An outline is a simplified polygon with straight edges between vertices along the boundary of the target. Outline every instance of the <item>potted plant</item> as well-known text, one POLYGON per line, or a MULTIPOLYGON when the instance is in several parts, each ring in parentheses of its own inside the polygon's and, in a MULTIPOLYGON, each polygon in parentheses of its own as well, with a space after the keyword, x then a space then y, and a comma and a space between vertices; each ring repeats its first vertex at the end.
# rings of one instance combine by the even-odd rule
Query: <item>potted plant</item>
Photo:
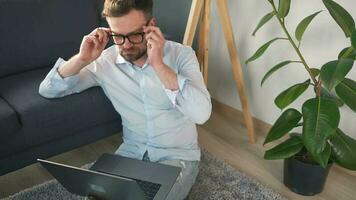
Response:
POLYGON ((345 105, 356 112, 356 81, 346 77, 353 66, 356 55, 356 36, 355 23, 351 15, 341 6, 333 0, 322 0, 327 10, 345 34, 346 38, 350 38, 350 46, 341 50, 337 58, 327 62, 319 68, 310 68, 301 51, 300 44, 303 34, 312 20, 323 11, 315 12, 302 20, 296 28, 293 39, 285 24, 290 7, 291 0, 279 0, 278 5, 272 0, 267 0, 272 8, 271 12, 262 17, 254 31, 253 36, 264 25, 273 18, 277 19, 285 36, 275 38, 262 45, 246 62, 246 64, 260 57, 273 42, 280 40, 288 40, 298 56, 299 60, 295 61, 288 60, 279 63, 271 68, 262 79, 261 85, 276 71, 291 63, 298 63, 303 66, 309 75, 304 82, 295 84, 278 95, 274 101, 278 108, 284 110, 280 116, 272 126, 267 135, 263 145, 273 142, 274 146, 265 152, 264 159, 284 159, 284 184, 292 190, 302 195, 312 195, 321 192, 330 166, 333 163, 350 170, 356 170, 356 141, 343 132, 339 127, 340 114, 339 107, 345 105), (300 110, 287 107, 309 88, 313 90, 315 94, 304 102, 300 110), (296 127, 301 127, 301 133, 295 133, 296 127))

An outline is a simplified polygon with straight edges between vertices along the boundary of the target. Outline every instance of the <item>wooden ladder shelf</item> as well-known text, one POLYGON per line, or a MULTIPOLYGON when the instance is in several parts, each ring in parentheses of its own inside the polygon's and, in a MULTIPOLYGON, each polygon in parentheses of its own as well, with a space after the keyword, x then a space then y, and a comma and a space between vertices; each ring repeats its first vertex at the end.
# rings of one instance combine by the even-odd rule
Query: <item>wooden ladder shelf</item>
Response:
MULTIPOLYGON (((206 86, 208 82, 208 67, 209 45, 210 17, 212 0, 192 0, 191 8, 186 28, 184 37, 183 44, 187 45, 192 46, 198 22, 200 22, 200 28, 197 54, 198 60, 200 64, 206 86)), ((255 132, 249 104, 244 84, 243 73, 241 67, 240 61, 235 43, 232 26, 230 18, 228 11, 226 0, 215 0, 217 4, 219 12, 222 22, 222 26, 226 43, 227 45, 230 57, 234 79, 237 87, 241 103, 243 110, 243 114, 246 126, 249 134, 249 138, 250 142, 254 144, 256 141, 255 136, 255 132)))

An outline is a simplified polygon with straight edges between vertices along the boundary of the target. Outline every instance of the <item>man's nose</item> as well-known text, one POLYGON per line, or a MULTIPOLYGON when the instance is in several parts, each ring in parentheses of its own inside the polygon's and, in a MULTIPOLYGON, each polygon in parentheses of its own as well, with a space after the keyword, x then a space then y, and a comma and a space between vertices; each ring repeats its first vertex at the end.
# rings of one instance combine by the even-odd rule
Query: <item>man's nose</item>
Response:
POLYGON ((133 45, 132 44, 128 39, 127 37, 122 45, 123 48, 126 49, 131 48, 133 45))

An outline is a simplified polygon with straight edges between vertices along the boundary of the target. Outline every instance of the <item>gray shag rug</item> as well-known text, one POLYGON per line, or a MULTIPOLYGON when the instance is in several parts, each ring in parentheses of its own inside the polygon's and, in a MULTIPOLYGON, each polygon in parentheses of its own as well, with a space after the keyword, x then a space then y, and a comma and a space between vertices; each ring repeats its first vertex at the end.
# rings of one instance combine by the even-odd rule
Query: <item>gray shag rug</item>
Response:
MULTIPOLYGON (((195 184, 192 189, 187 200, 286 200, 286 198, 267 187, 261 184, 244 173, 239 171, 203 150, 202 155, 202 159, 200 165, 200 171, 195 184)), ((27 189, 2 200, 81 200, 85 198, 71 194, 55 180, 52 180, 27 189)))

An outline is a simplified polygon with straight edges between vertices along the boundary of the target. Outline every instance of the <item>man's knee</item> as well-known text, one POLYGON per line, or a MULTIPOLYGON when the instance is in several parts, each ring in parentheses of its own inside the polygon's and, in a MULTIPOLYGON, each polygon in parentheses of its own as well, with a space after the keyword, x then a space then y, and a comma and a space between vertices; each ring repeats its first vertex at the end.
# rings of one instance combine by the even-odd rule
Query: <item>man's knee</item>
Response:
POLYGON ((174 184, 172 189, 168 195, 167 200, 181 200, 186 198, 190 191, 190 190, 194 184, 199 171, 199 162, 197 161, 190 161, 174 160, 170 161, 166 161, 161 163, 175 166, 180 167, 182 171, 181 172, 177 179, 175 184, 174 184))

